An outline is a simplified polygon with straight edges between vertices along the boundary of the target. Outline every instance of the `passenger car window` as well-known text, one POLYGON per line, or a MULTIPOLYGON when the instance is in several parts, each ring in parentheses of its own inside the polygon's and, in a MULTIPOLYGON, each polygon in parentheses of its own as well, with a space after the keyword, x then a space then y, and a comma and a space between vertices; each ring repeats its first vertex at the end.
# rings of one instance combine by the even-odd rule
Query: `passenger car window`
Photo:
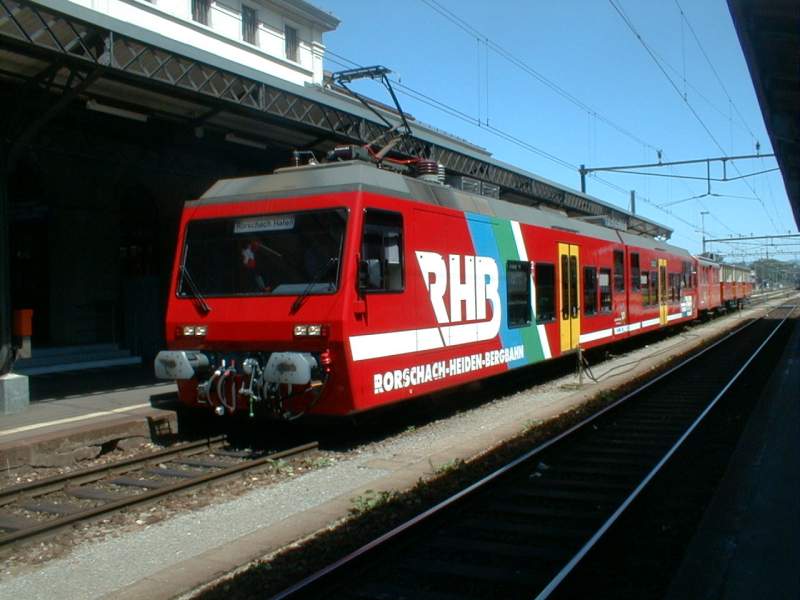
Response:
POLYGON ((641 283, 640 278, 640 272, 639 253, 631 253, 630 257, 631 269, 631 291, 639 292, 641 283))
POLYGON ((535 263, 535 270, 536 308, 536 317, 537 323, 545 323, 555 320, 555 268, 553 264, 541 263, 535 263))
POLYGON ((384 291, 391 292, 402 291, 404 282, 403 269, 403 227, 402 216, 398 213, 369 209, 365 213, 361 254, 361 261, 359 267, 359 286, 362 291, 369 292, 377 292, 384 291))
POLYGON ((584 267, 584 280, 583 293, 584 315, 594 315, 597 311, 597 269, 594 267, 584 267))
POLYGON ((598 281, 600 296, 600 312, 610 312, 612 308, 611 277, 611 269, 604 268, 599 271, 598 281))
POLYGON ((613 254, 614 264, 614 291, 619 292, 624 292, 625 288, 624 265, 624 253, 620 250, 614 250, 613 254))
POLYGON ((509 327, 522 327, 531 323, 531 310, 530 261, 507 261, 506 266, 507 310, 509 327))

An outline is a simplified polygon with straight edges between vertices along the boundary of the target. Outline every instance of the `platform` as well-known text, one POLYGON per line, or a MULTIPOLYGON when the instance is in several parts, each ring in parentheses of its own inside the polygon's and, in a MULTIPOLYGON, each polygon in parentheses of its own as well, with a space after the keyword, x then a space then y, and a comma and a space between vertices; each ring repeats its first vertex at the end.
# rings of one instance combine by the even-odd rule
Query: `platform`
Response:
POLYGON ((153 438, 177 433, 177 417, 173 408, 176 401, 176 385, 171 382, 155 383, 146 371, 136 368, 126 368, 90 372, 80 375, 31 376, 30 384, 33 401, 27 411, 19 414, 0 416, 0 468, 5 469, 23 466, 64 466, 99 454, 104 444, 118 444, 122 446, 149 441, 153 438))
POLYGON ((742 600, 753 598, 771 599, 800 598, 800 429, 800 327, 796 326, 777 367, 768 381, 750 417, 724 477, 701 522, 667 595, 670 600, 682 600, 686 598, 742 600))

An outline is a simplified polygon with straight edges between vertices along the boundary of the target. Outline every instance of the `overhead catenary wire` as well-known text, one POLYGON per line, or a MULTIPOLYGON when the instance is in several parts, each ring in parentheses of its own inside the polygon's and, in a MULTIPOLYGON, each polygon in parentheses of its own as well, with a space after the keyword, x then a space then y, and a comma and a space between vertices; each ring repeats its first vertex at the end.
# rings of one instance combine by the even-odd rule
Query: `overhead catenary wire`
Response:
POLYGON ((674 0, 679 11, 683 22, 685 22, 688 28, 710 68, 728 100, 729 104, 733 107, 741 122, 750 134, 754 142, 758 142, 758 138, 753 132, 739 110, 728 91, 723 81, 713 63, 704 48, 695 30, 678 0, 674 0))
MULTIPOLYGON (((608 0, 618 15, 646 51, 661 72, 701 126, 713 142, 722 153, 726 154, 725 150, 711 131, 692 104, 681 92, 678 86, 666 70, 659 59, 619 4, 619 0, 608 0)), ((743 182, 757 198, 762 207, 764 213, 774 228, 778 230, 777 225, 767 209, 765 204, 748 181, 743 180, 743 182)), ((732 163, 735 170, 741 175, 737 165, 732 163)))
MULTIPOLYGON (((573 171, 577 170, 577 166, 553 154, 535 146, 499 128, 489 125, 483 126, 480 118, 469 114, 449 104, 424 93, 396 80, 392 79, 392 83, 399 93, 425 104, 471 125, 480 127, 498 137, 523 149, 538 155, 566 169, 573 171)), ((697 228, 696 224, 687 220, 668 209, 661 208, 657 203, 642 195, 636 197, 643 202, 662 212, 670 218, 687 225, 693 231, 697 228)), ((364 66, 329 49, 325 53, 332 62, 348 68, 364 66)), ((626 196, 631 192, 601 177, 592 176, 600 183, 626 196)), ((712 217, 731 232, 730 228, 712 214, 712 217)), ((591 117, 600 117, 594 113, 588 113, 591 117)), ((644 142, 644 146, 653 148, 648 143, 644 142)), ((709 230, 709 234, 717 235, 709 230)))
MULTIPOLYGON (((470 124, 476 126, 481 126, 477 118, 419 91, 392 79, 392 84, 397 88, 398 92, 408 96, 470 124)), ((482 128, 505 140, 526 150, 541 156, 561 166, 574 172, 579 167, 571 163, 518 138, 514 135, 490 125, 482 128)), ((645 203, 659 210, 673 219, 681 222, 694 230, 696 224, 692 223, 676 214, 672 211, 661 207, 656 203, 644 196, 637 196, 645 203)), ((630 191, 600 177, 592 176, 599 182, 627 196, 630 191)), ((336 63, 344 66, 362 66, 335 53, 331 53, 347 63, 336 63)))
MULTIPOLYGON (((450 21, 469 35, 474 37, 479 41, 483 39, 487 49, 491 48, 495 52, 583 110, 592 118, 598 119, 610 125, 615 129, 646 147, 657 150, 654 146, 628 131, 596 111, 552 81, 519 59, 509 51, 490 39, 460 16, 444 6, 436 0, 420 0, 433 10, 450 21)), ((708 134, 725 155, 725 150, 718 142, 711 131, 688 100, 685 90, 682 97, 698 120, 706 130, 708 134)), ((686 75, 684 62, 684 91, 688 82, 686 75)), ((768 218, 772 219, 762 201, 758 198, 762 205, 768 218)), ((589 132, 589 147, 592 147, 592 133, 589 132)), ((672 82, 668 73, 664 72, 665 76, 672 82)), ((659 64, 658 58, 653 57, 654 61, 659 64)), ((757 196, 755 190, 751 189, 753 195, 757 196)), ((484 84, 488 86, 488 76, 484 84)), ((680 91, 676 86, 676 90, 680 95, 680 91)), ((488 88, 487 90, 487 106, 488 104, 488 88)), ((644 45, 644 40, 639 37, 644 45)))
MULTIPOLYGON (((656 146, 646 141, 629 130, 593 108, 550 79, 477 29, 465 20, 436 0, 420 0, 427 6, 454 24, 472 37, 483 40, 488 51, 490 49, 497 54, 582 110, 592 115, 621 134, 654 151, 660 150, 656 146)), ((488 54, 487 56, 487 79, 488 77, 488 54)))
MULTIPOLYGON (((472 125, 479 126, 495 135, 524 149, 549 160, 573 172, 577 170, 578 166, 521 139, 512 134, 493 126, 488 123, 482 125, 478 118, 415 89, 394 79, 390 79, 394 87, 401 93, 405 95, 472 125)), ((350 64, 333 61, 343 66, 362 66, 337 54, 332 53, 338 58, 350 64)))

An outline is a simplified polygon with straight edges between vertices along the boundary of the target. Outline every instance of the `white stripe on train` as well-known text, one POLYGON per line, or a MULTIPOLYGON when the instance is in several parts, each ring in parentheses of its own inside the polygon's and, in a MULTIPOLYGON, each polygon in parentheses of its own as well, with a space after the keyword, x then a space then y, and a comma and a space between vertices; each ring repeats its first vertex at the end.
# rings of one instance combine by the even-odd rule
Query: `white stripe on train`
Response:
MULTIPOLYGON (((358 361, 407 354, 446 347, 439 328, 430 328, 409 330, 356 336, 351 336, 349 340, 353 360, 358 361)), ((586 333, 580 334, 580 343, 586 343, 661 324, 659 317, 638 322, 586 333)), ((551 357, 546 341, 546 336, 543 324, 536 327, 545 350, 545 358, 551 357)), ((691 316, 680 313, 674 313, 667 316, 668 322, 691 316)), ((460 341, 454 345, 451 340, 450 346, 460 345, 471 342, 470 340, 460 341)))

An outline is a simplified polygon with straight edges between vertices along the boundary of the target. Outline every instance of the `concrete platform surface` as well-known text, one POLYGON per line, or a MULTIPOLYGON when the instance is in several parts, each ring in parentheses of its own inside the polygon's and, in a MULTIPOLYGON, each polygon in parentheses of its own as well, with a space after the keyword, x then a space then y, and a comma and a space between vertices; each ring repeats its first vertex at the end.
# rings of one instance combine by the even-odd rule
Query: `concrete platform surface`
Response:
POLYGON ((667 596, 670 600, 699 599, 800 599, 800 327, 796 327, 783 355, 752 412, 723 480, 705 514, 667 596))
MULTIPOLYGON (((137 385, 127 380, 128 386, 116 388, 110 382, 104 391, 56 397, 33 402, 25 412, 12 415, 0 415, 0 470, 27 465, 36 466, 62 466, 90 456, 96 447, 110 441, 137 438, 151 439, 154 434, 165 435, 177 432, 176 413, 168 408, 176 401, 176 385, 169 382, 152 385, 137 385)), ((49 381, 48 385, 54 390, 59 389, 58 382, 49 381)), ((104 376, 112 381, 115 373, 109 370, 104 376)), ((60 389, 73 387, 73 383, 68 381, 60 389)))

